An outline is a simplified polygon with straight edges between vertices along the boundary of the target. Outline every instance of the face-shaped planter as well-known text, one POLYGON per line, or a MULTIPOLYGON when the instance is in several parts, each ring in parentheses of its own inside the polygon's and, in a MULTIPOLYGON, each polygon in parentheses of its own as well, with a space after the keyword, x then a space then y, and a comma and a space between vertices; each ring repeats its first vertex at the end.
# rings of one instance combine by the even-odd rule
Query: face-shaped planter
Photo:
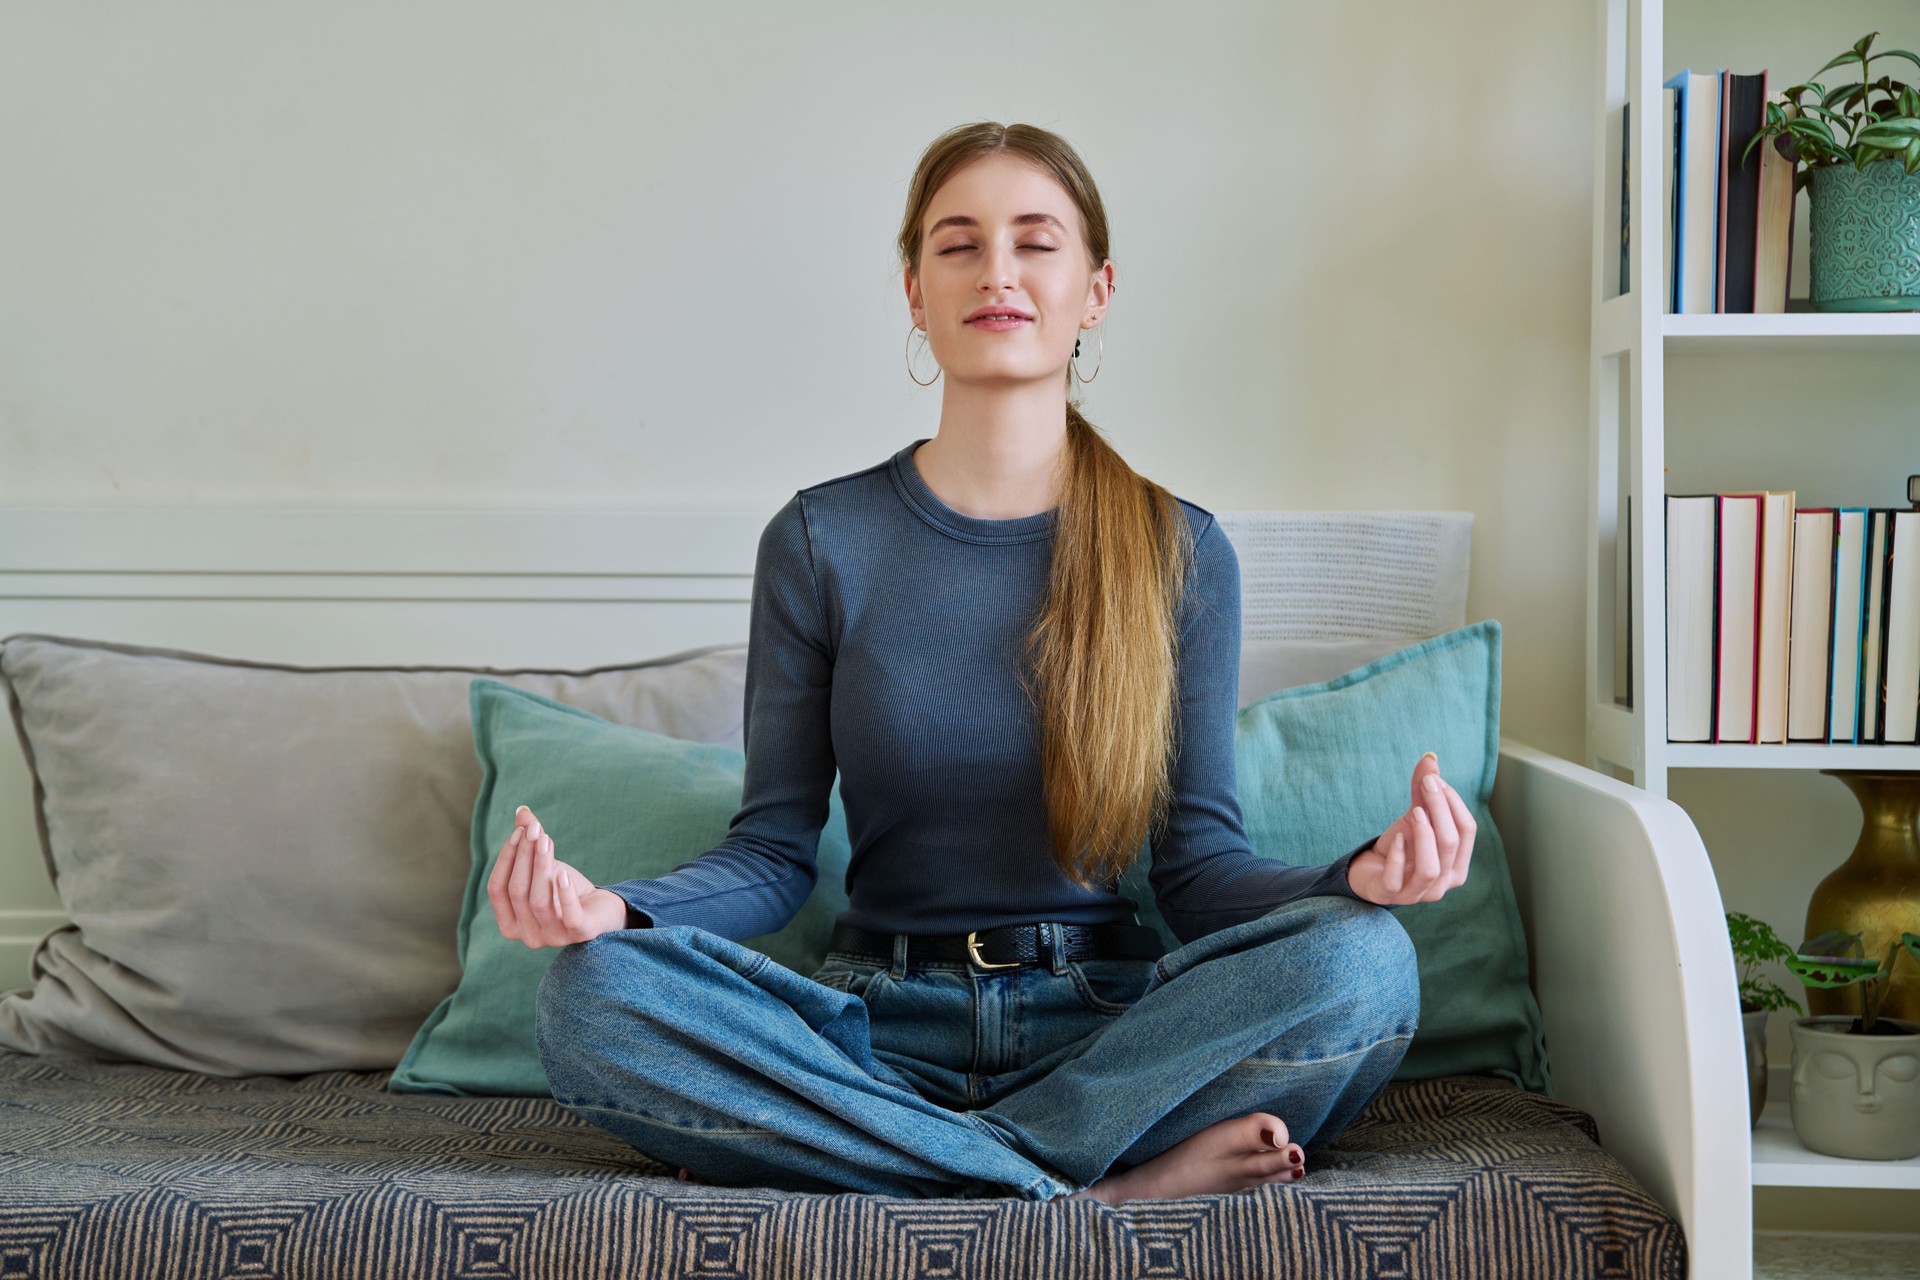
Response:
POLYGON ((1899 1034, 1847 1034, 1854 1020, 1849 1014, 1801 1018, 1792 1025, 1792 1122, 1801 1143, 1811 1151, 1847 1158, 1889 1160, 1920 1156, 1920 1023, 1882 1017, 1878 1022, 1899 1034))

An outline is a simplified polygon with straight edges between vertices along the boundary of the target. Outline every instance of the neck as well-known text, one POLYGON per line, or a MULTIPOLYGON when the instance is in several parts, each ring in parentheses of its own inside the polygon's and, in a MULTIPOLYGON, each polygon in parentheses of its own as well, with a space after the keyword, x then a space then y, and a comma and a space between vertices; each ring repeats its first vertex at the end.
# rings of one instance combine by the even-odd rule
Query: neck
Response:
POLYGON ((984 401, 950 391, 945 399, 938 433, 915 451, 912 458, 927 486, 947 505, 964 514, 984 519, 1013 519, 1046 512, 1058 505, 1060 480, 1055 471, 1064 463, 1067 429, 1065 403, 1056 390, 1043 402, 1024 404, 1001 394, 984 401))

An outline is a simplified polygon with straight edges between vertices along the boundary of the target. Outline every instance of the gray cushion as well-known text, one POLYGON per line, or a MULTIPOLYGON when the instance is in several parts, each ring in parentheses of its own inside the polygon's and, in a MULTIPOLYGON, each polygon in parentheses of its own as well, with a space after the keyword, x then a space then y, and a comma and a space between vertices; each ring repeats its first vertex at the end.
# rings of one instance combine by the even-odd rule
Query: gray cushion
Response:
POLYGON ((469 833, 481 772, 473 748, 468 693, 473 676, 488 675, 615 722, 695 741, 741 746, 746 644, 714 645, 590 671, 507 670, 485 667, 300 667, 71 637, 17 634, 0 641, 0 676, 30 769, 43 855, 70 923, 44 937, 32 956, 32 989, 0 995, 0 1046, 31 1053, 58 1051, 230 1076, 394 1067, 422 1021, 459 983, 455 932, 470 860, 469 833))

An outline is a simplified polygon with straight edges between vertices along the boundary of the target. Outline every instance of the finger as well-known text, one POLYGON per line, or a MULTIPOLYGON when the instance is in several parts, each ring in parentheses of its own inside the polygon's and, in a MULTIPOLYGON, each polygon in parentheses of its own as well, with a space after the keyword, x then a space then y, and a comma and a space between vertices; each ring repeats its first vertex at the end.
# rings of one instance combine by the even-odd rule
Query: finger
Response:
POLYGON ((1450 877, 1459 841, 1459 835, 1447 797, 1447 786, 1437 773, 1429 774, 1434 788, 1426 794, 1425 811, 1433 829, 1439 856, 1439 873, 1444 882, 1450 877))
POLYGON ((1391 895, 1397 898, 1403 890, 1406 876, 1406 844, 1404 827, 1395 831, 1388 855, 1388 862, 1386 874, 1386 883, 1391 895))
POLYGON ((1416 829, 1414 836, 1413 861, 1414 865, 1413 886, 1417 894, 1415 901, 1426 900, 1430 892, 1439 879, 1439 857, 1433 829, 1425 808, 1415 810, 1416 829))
POLYGON ((504 935, 511 936, 518 930, 517 918, 509 898, 509 884, 520 849, 519 830, 518 826, 508 838, 498 856, 488 883, 488 896, 504 935))
POLYGON ((1470 810, 1456 791, 1449 786, 1447 793, 1450 808, 1460 835, 1460 845, 1453 869, 1452 887, 1465 883, 1472 853, 1477 827, 1470 810))

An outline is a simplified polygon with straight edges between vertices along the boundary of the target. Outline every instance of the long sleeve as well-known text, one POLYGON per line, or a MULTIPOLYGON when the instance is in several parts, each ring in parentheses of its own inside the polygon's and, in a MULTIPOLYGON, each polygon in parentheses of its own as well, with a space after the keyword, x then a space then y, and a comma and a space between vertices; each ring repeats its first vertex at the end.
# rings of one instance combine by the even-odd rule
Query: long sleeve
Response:
POLYGON ((1180 653, 1180 744, 1176 760, 1174 801, 1165 830, 1152 845, 1149 878, 1164 920, 1183 943, 1262 915, 1287 902, 1307 896, 1332 895, 1367 901, 1350 888, 1346 871, 1354 856, 1372 846, 1372 838, 1326 865, 1296 865, 1252 852, 1237 791, 1235 747, 1241 641, 1240 567, 1232 543, 1211 518, 1196 540, 1194 567, 1183 612, 1180 653))
POLYGON ((760 537, 751 593, 749 647, 745 673, 743 733, 745 760, 742 804, 720 844, 664 875, 603 886, 628 903, 630 924, 693 924, 730 939, 743 940, 780 930, 800 911, 816 883, 818 842, 827 819, 836 766, 829 723, 833 657, 813 569, 812 548, 802 499, 798 493, 773 516, 760 537))

